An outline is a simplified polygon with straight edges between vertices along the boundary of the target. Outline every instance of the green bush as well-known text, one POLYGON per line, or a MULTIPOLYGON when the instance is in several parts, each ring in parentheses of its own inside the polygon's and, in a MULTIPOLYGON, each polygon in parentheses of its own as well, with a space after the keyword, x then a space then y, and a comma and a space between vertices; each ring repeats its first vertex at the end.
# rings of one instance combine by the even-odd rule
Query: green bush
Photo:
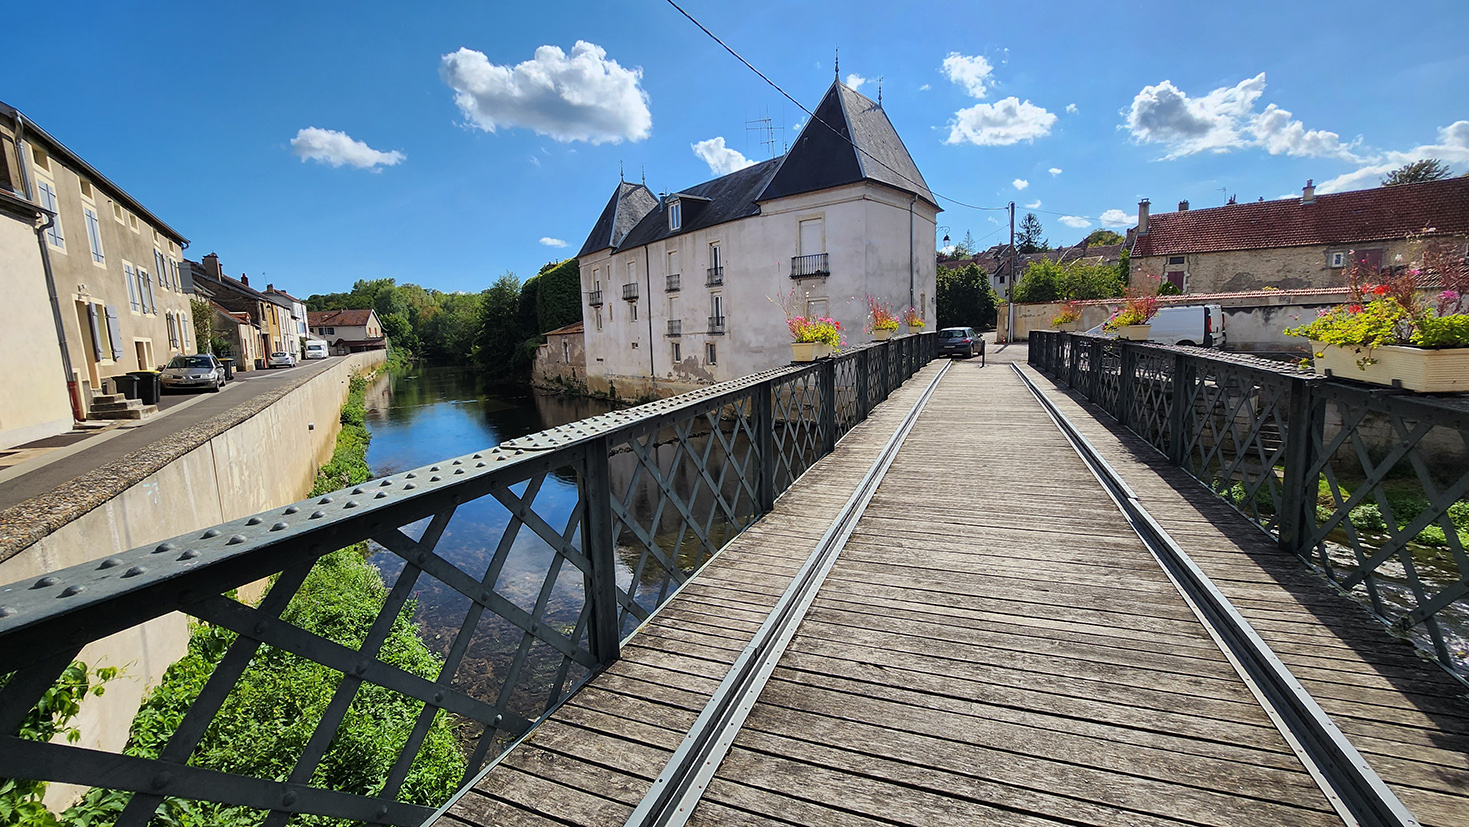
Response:
POLYGON ((1469 314, 1461 314, 1438 316, 1428 313, 1417 320, 1417 327, 1410 339, 1412 344, 1424 348, 1469 348, 1469 314))
MULTIPOLYGON (((104 694, 104 684, 121 673, 117 667, 104 667, 93 671, 84 663, 78 661, 70 664, 25 717, 15 735, 22 739, 46 742, 60 735, 70 744, 80 740, 81 731, 70 723, 80 710, 80 703, 88 695, 99 696, 104 694)), ((42 801, 47 784, 41 781, 0 777, 0 824, 34 827, 58 827, 62 824, 76 824, 74 820, 61 821, 45 807, 42 801)), ((7 684, 11 675, 0 676, 0 688, 7 684)))
POLYGON ((582 295, 578 260, 573 258, 560 262, 552 262, 543 267, 536 279, 535 307, 538 328, 535 332, 544 333, 582 320, 582 295))
POLYGON ((1351 524, 1357 529, 1372 532, 1381 532, 1386 530, 1387 526, 1378 506, 1370 503, 1364 503, 1353 508, 1349 515, 1351 524))

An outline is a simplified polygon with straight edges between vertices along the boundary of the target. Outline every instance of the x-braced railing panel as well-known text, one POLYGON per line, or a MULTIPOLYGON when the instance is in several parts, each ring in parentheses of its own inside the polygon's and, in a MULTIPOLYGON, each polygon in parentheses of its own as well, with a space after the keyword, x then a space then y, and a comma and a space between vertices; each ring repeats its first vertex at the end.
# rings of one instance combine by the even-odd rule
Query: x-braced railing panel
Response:
POLYGON ((304 813, 370 824, 419 824, 444 797, 413 779, 425 750, 457 749, 465 765, 459 785, 618 654, 622 637, 665 602, 726 543, 771 507, 776 497, 936 352, 931 333, 859 348, 816 364, 772 370, 639 407, 578 421, 480 451, 0 588, 0 660, 10 672, 0 689, 0 775, 119 790, 126 794, 118 825, 145 825, 172 799, 257 811, 270 826, 304 813), (124 755, 17 737, 28 712, 87 643, 178 611, 222 634, 205 681, 161 746, 124 755), (195 765, 222 738, 221 715, 239 706, 241 679, 260 670, 286 670, 313 663, 334 676, 321 705, 309 714, 280 775, 260 777, 195 765), (305 620, 320 609, 331 568, 349 554, 364 554, 383 578, 374 605, 354 606, 321 629, 305 620), (334 750, 388 708, 400 710, 391 730, 396 755, 383 767, 354 767, 334 750), (236 598, 236 588, 268 579, 268 589, 258 603, 236 598), (345 763, 351 779, 333 774, 345 763))

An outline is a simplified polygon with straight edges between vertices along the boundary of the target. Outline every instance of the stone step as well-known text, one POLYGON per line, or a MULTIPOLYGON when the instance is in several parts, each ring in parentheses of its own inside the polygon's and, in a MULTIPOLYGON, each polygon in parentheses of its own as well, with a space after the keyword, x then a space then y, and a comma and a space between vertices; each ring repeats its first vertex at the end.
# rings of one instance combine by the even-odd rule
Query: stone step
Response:
POLYGON ((94 406, 98 404, 104 404, 123 401, 125 397, 118 392, 113 394, 97 394, 92 397, 92 402, 94 406))
MULTIPOLYGON (((136 407, 129 407, 112 410, 92 411, 89 418, 116 420, 124 419, 129 420, 141 420, 155 415, 158 411, 157 405, 140 405, 136 407)), ((137 402, 137 400, 127 400, 131 402, 137 402)))
POLYGON ((113 411, 138 408, 142 406, 142 402, 138 399, 129 399, 125 398, 114 401, 98 402, 95 398, 91 407, 91 411, 113 411))

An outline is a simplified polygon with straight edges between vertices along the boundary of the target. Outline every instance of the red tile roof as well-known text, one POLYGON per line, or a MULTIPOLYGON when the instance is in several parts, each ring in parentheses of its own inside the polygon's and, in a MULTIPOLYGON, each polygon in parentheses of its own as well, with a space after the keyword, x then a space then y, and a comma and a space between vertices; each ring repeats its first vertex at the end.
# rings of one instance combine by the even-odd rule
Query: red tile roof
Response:
POLYGON ((345 327, 360 326, 365 326, 374 311, 370 309, 350 309, 346 310, 316 311, 308 312, 308 326, 341 326, 345 327))
POLYGON ((584 332, 584 322, 580 321, 549 331, 543 335, 580 334, 584 332))
POLYGON ((1296 198, 1151 215, 1148 234, 1138 236, 1132 256, 1136 257, 1318 245, 1330 245, 1398 239, 1432 228, 1435 235, 1469 235, 1469 177, 1315 196, 1314 203, 1304 204, 1296 198))

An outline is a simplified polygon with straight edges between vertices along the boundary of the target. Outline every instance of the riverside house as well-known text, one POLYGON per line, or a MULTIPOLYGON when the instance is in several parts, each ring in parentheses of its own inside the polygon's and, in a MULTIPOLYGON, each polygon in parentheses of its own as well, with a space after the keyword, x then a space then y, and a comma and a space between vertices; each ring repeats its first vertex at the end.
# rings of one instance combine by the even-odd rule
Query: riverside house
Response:
POLYGON ((15 109, 0 102, 0 190, 44 211, 33 226, 46 225, 39 238, 30 233, 37 255, 8 247, 24 242, 8 227, 3 255, 8 317, 12 320, 5 335, 31 340, 21 351, 6 349, 6 363, 21 366, 36 378, 6 387, 4 395, 13 400, 0 409, 0 445, 21 437, 31 439, 71 428, 70 415, 61 415, 57 399, 66 399, 73 416, 87 417, 94 395, 112 392, 110 378, 132 371, 155 368, 177 354, 196 352, 189 300, 181 282, 179 265, 188 240, 89 163, 15 109), (29 364, 16 355, 44 345, 46 351, 56 353, 29 364))
POLYGON ((584 339, 588 390, 625 396, 667 395, 786 364, 791 359, 790 338, 780 307, 771 301, 795 291, 798 312, 835 317, 852 345, 866 341, 867 293, 903 308, 914 306, 926 320, 934 317, 936 263, 932 245, 939 206, 880 104, 835 81, 786 155, 658 197, 642 184, 619 182, 577 256, 586 303, 584 339))
POLYGON ((328 342, 332 353, 338 355, 387 348, 387 340, 374 309, 350 309, 345 310, 314 311, 308 312, 308 325, 312 335, 328 342))

